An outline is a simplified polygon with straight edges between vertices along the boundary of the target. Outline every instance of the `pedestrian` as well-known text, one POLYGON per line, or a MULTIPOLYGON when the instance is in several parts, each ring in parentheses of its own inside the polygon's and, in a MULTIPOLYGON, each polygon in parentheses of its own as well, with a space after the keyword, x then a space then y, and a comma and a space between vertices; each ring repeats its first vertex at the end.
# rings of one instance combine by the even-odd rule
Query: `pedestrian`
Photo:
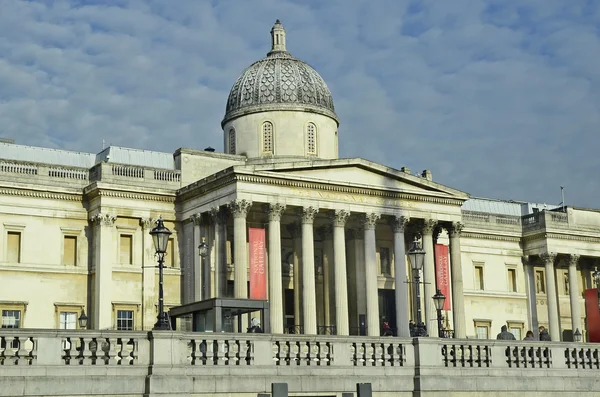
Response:
POLYGON ((393 333, 391 328, 388 322, 386 321, 383 322, 382 331, 382 335, 385 336, 393 336, 393 333))
POLYGON ((540 326, 539 329, 539 340, 542 341, 551 341, 551 338, 548 332, 544 326, 540 326))
POLYGON ((260 320, 258 318, 254 317, 251 321, 251 325, 248 329, 247 332, 250 333, 263 333, 263 331, 261 328, 260 320))
POLYGON ((529 332, 528 330, 524 339, 525 340, 536 340, 532 331, 530 329, 529 332))
POLYGON ((497 335, 497 339, 500 340, 516 340, 516 339, 513 334, 507 331, 507 326, 505 325, 504 324, 501 328, 501 332, 497 335))

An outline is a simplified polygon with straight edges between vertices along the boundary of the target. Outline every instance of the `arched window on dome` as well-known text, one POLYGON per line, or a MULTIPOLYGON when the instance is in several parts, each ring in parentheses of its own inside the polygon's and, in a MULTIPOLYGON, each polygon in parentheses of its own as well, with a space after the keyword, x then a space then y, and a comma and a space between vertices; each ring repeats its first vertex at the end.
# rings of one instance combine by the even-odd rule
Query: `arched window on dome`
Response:
POLYGON ((236 138, 235 129, 233 128, 232 127, 229 131, 229 137, 228 135, 229 145, 229 153, 232 154, 236 154, 236 144, 235 140, 236 138))
POLYGON ((262 128, 262 134, 263 154, 273 154, 273 149, 274 145, 273 138, 273 124, 267 121, 263 123, 262 128))
POLYGON ((310 155, 316 155, 317 153, 317 131, 316 127, 314 123, 308 123, 307 128, 307 132, 306 136, 307 140, 307 153, 310 155))

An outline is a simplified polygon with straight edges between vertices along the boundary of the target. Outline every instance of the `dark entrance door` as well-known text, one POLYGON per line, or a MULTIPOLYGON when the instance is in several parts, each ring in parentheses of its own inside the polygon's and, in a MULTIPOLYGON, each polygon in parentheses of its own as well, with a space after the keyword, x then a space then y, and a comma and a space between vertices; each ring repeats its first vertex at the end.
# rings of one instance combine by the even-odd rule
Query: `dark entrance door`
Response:
POLYGON ((397 335, 396 315, 395 310, 395 295, 394 290, 384 289, 378 289, 379 309, 379 320, 380 329, 383 325, 384 321, 387 321, 389 325, 392 329, 394 335, 397 335))

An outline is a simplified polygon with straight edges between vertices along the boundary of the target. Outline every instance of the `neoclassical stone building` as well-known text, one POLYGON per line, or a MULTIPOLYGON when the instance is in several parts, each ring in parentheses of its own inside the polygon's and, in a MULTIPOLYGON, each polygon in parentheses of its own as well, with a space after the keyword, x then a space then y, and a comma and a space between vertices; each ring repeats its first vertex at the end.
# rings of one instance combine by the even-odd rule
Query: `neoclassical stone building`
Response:
POLYGON ((360 158, 340 158, 338 152, 338 120, 329 88, 315 70, 287 52, 284 27, 277 21, 271 32, 271 52, 244 70, 230 92, 223 121, 224 153, 182 148, 172 154, 109 146, 98 154, 80 153, 0 142, 0 305, 3 327, 52 328, 75 328, 80 311, 85 310, 94 329, 150 329, 157 319, 157 272, 150 231, 159 215, 173 232, 168 249, 165 276, 165 304, 169 307, 214 297, 249 297, 249 228, 266 230, 265 268, 270 330, 274 333, 294 332, 380 335, 382 323, 387 320, 398 336, 409 336, 409 320, 415 319, 414 282, 405 252, 416 238, 426 252, 421 284, 424 319, 431 335, 437 335, 436 312, 431 298, 442 281, 447 282, 449 307, 444 312, 444 326, 461 338, 493 338, 505 323, 520 340, 528 330, 547 325, 553 340, 570 340, 574 329, 586 330, 583 290, 595 287, 591 273, 600 263, 600 210, 473 198, 466 193, 435 182, 430 170, 415 175, 407 167, 398 170, 360 158), (203 261, 198 246, 205 239, 210 253, 203 261), (438 246, 448 247, 447 258, 436 254, 438 246))

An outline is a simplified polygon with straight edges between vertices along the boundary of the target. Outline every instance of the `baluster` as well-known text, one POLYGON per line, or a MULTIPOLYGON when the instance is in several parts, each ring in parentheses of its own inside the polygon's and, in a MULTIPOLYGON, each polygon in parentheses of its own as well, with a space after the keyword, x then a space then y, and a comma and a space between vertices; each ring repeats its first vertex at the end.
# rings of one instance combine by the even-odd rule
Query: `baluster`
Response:
POLYGON ((217 365, 226 365, 225 349, 226 349, 225 345, 225 341, 221 340, 215 340, 213 343, 214 347, 216 350, 216 357, 214 361, 216 366, 217 365))

